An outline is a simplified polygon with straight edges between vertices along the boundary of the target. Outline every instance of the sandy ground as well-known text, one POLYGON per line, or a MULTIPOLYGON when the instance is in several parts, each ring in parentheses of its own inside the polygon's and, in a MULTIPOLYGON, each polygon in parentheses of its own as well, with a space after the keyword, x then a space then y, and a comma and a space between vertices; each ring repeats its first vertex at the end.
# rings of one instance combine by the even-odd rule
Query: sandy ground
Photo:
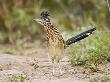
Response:
MULTIPOLYGON (((11 82, 10 78, 12 79, 13 76, 19 76, 19 77, 21 76, 25 78, 25 82, 88 82, 89 79, 94 77, 108 75, 106 76, 110 76, 110 63, 104 64, 100 66, 99 67, 101 71, 95 72, 91 72, 87 69, 83 68, 85 67, 77 66, 73 66, 73 67, 69 64, 67 56, 65 56, 61 62, 63 73, 63 75, 60 75, 57 73, 56 74, 54 77, 52 74, 52 68, 51 64, 48 59, 47 52, 46 50, 38 49, 40 50, 33 51, 33 53, 26 55, 20 56, 22 55, 12 55, 4 54, 0 54, 0 82, 11 82)), ((58 71, 57 66, 56 68, 56 72, 59 72, 58 71)))

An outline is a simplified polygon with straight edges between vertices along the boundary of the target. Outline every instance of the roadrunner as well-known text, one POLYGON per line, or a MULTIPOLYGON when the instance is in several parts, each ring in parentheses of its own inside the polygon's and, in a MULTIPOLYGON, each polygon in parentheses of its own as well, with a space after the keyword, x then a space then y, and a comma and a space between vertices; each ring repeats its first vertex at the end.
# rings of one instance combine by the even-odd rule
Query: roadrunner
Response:
POLYGON ((64 51, 67 47, 73 43, 77 42, 87 37, 91 34, 93 34, 91 33, 97 29, 95 28, 93 28, 86 31, 76 36, 71 38, 66 41, 64 39, 60 33, 57 28, 51 21, 49 17, 50 16, 48 12, 47 11, 43 11, 40 16, 41 16, 41 17, 37 19, 33 19, 38 23, 42 25, 42 26, 46 28, 47 32, 47 42, 49 53, 49 58, 51 59, 53 67, 53 74, 55 74, 55 61, 57 63, 59 68, 59 71, 62 75, 62 69, 61 71, 60 63, 59 63, 61 59, 62 59, 64 55, 64 51))

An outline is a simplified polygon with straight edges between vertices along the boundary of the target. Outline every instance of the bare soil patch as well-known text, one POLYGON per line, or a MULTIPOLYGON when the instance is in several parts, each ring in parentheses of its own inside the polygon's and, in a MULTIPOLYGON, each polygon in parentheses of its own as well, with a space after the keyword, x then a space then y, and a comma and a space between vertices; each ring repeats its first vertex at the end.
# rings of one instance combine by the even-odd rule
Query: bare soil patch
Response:
POLYGON ((90 70, 86 69, 82 66, 73 66, 73 67, 69 64, 67 56, 66 55, 62 61, 61 60, 62 68, 63 72, 64 70, 64 74, 60 76, 53 76, 52 73, 52 68, 51 64, 48 59, 47 52, 46 50, 40 49, 36 51, 33 51, 33 53, 26 55, 23 56, 19 55, 15 55, 1 54, 0 57, 0 82, 10 82, 10 76, 21 76, 25 77, 25 82, 88 82, 89 79, 95 77, 99 76, 100 77, 105 75, 110 76, 110 63, 103 64, 99 66, 99 69, 102 71, 92 72, 90 70))

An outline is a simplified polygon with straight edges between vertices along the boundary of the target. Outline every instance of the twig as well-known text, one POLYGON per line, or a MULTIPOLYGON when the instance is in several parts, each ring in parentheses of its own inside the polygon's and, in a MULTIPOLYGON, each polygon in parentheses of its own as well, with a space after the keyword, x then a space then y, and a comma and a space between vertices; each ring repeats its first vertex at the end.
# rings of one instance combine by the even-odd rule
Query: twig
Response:
POLYGON ((108 0, 106 0, 108 7, 110 13, 110 4, 108 0))

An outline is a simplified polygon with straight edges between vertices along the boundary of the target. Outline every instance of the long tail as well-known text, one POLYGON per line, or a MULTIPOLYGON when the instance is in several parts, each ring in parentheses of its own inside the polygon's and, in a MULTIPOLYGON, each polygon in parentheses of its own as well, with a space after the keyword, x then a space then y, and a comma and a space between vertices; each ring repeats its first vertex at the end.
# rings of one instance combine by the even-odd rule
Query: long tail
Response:
POLYGON ((93 29, 90 29, 78 35, 76 35, 76 36, 71 38, 66 41, 66 44, 67 46, 72 44, 73 43, 77 42, 87 37, 93 33, 94 30, 95 32, 96 28, 91 28, 93 29))

